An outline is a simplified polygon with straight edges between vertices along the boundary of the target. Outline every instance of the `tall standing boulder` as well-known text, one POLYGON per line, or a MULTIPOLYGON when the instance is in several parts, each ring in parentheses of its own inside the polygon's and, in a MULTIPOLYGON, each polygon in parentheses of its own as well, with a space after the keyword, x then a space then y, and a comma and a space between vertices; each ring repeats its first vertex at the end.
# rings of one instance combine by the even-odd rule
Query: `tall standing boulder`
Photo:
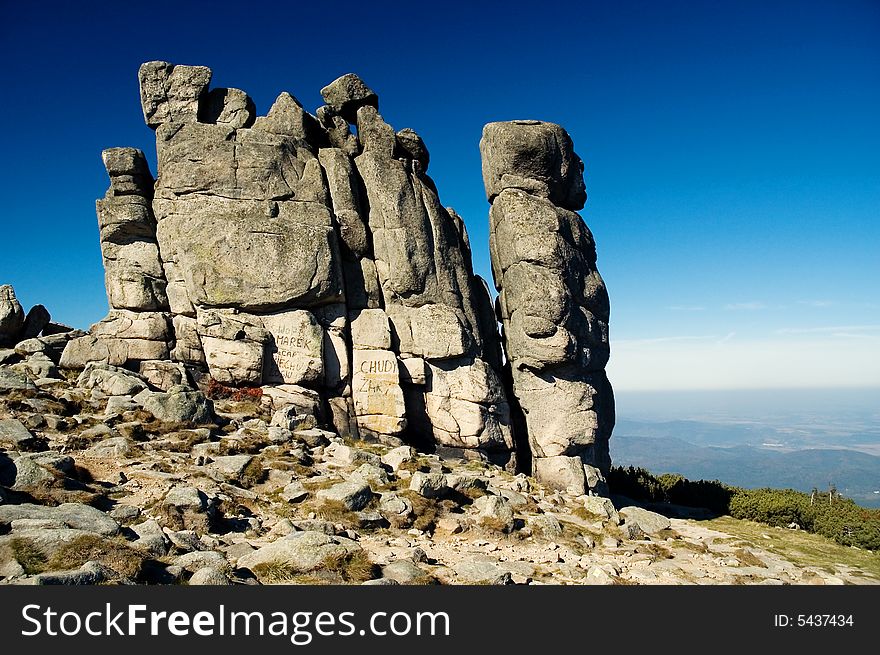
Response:
POLYGON ((2 285, 0 288, 0 346, 9 345, 14 345, 25 323, 25 315, 22 307, 15 294, 13 287, 10 285, 2 285))
POLYGON ((485 187, 490 204, 490 251, 494 280, 499 293, 498 308, 516 401, 523 413, 536 477, 549 484, 570 491, 602 490, 602 476, 610 467, 608 443, 614 423, 614 397, 604 369, 609 357, 609 301, 605 285, 596 267, 596 250, 591 232, 577 212, 584 207, 586 196, 582 174, 584 165, 574 152, 570 136, 558 125, 537 121, 512 121, 485 125, 480 145, 485 187))

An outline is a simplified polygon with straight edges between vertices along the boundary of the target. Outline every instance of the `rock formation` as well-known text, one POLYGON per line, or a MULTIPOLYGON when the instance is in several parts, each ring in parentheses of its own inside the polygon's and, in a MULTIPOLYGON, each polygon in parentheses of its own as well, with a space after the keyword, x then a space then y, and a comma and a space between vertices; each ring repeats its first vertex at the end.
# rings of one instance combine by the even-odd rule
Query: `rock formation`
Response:
POLYGON ((209 89, 211 70, 149 61, 138 72, 145 123, 156 131, 158 169, 155 183, 140 150, 116 147, 103 153, 111 188, 97 205, 110 314, 82 337, 72 340, 63 353, 62 366, 80 369, 92 361, 146 372, 169 360, 183 365, 196 380, 206 371, 215 382, 232 386, 271 385, 276 392, 320 397, 324 416, 341 434, 373 435, 384 440, 448 448, 460 453, 481 453, 515 467, 509 409, 500 375, 502 356, 487 284, 473 273, 465 225, 454 211, 443 207, 427 170, 430 157, 422 139, 410 128, 396 132, 378 113, 378 96, 355 74, 344 75, 320 91, 326 103, 312 116, 293 95, 281 93, 265 116, 258 116, 248 94, 238 89, 209 89))
POLYGON ((493 274, 499 294, 497 304, 511 376, 513 396, 523 414, 536 478, 547 484, 572 491, 588 489, 602 492, 610 461, 608 443, 615 419, 612 391, 604 370, 609 356, 609 298, 603 281, 596 268, 596 251, 592 234, 577 212, 587 200, 582 176, 583 166, 566 131, 558 125, 536 121, 512 121, 485 125, 480 145, 485 187, 490 204, 490 250, 493 274))

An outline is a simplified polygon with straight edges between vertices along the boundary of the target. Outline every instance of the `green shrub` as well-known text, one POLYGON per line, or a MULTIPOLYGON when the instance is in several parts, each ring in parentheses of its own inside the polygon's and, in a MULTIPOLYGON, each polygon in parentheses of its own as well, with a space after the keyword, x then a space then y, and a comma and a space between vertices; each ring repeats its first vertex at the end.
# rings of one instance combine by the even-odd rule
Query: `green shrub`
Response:
POLYGON ((880 511, 859 506, 852 500, 838 495, 833 490, 813 495, 790 489, 746 489, 727 485, 719 481, 692 481, 678 474, 664 474, 658 477, 644 469, 630 466, 612 468, 607 478, 611 492, 644 502, 664 503, 707 508, 719 514, 728 514, 735 518, 755 521, 773 526, 787 527, 793 524, 809 532, 820 534, 846 546, 854 546, 874 551, 880 550, 880 511))

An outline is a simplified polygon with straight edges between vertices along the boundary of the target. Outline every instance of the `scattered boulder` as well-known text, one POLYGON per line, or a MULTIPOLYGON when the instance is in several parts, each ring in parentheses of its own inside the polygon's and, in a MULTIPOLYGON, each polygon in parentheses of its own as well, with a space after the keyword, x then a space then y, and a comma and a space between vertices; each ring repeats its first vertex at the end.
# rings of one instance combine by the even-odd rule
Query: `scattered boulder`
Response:
POLYGON ((369 484, 361 478, 353 477, 351 479, 328 488, 319 490, 316 495, 319 500, 337 502, 343 504, 348 511, 357 511, 363 509, 369 502, 373 496, 373 494, 369 484))
POLYGON ((439 497, 448 491, 446 476, 441 473, 425 473, 417 470, 412 476, 410 482, 409 489, 427 498, 435 498, 439 497))
POLYGON ((209 566, 198 569, 187 582, 191 586, 227 586, 232 584, 226 574, 219 568, 209 566))
POLYGON ((297 572, 306 572, 318 569, 329 557, 344 557, 360 551, 360 546, 354 541, 348 538, 330 535, 314 531, 293 532, 238 559, 237 567, 253 570, 261 565, 277 564, 297 572))
POLYGON ((514 528, 514 511, 509 501, 501 496, 489 495, 478 497, 474 502, 473 506, 477 513, 478 520, 481 525, 503 532, 511 532, 514 528))
POLYGON ((201 391, 193 390, 185 386, 179 385, 170 388, 167 392, 151 393, 141 400, 143 407, 161 421, 169 423, 182 423, 192 425, 212 424, 215 420, 212 402, 201 391))
POLYGON ((619 514, 626 519, 626 524, 635 524, 645 533, 650 535, 671 527, 671 523, 668 518, 660 514, 638 507, 630 506, 619 509, 619 514))

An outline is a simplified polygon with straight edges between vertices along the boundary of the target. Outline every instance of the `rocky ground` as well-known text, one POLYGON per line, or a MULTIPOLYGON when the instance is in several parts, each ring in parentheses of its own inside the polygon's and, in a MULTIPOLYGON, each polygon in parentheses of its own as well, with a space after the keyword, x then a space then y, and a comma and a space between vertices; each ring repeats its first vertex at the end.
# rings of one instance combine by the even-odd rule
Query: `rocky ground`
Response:
POLYGON ((263 388, 212 399, 168 376, 151 379, 106 365, 90 365, 81 374, 61 373, 55 367, 35 373, 11 351, 0 352, 0 419, 0 583, 7 584, 646 584, 828 584, 878 582, 858 571, 800 566, 746 541, 706 527, 694 519, 670 519, 645 509, 594 496, 570 496, 481 461, 445 460, 398 443, 347 441, 320 426, 307 390, 263 388))

